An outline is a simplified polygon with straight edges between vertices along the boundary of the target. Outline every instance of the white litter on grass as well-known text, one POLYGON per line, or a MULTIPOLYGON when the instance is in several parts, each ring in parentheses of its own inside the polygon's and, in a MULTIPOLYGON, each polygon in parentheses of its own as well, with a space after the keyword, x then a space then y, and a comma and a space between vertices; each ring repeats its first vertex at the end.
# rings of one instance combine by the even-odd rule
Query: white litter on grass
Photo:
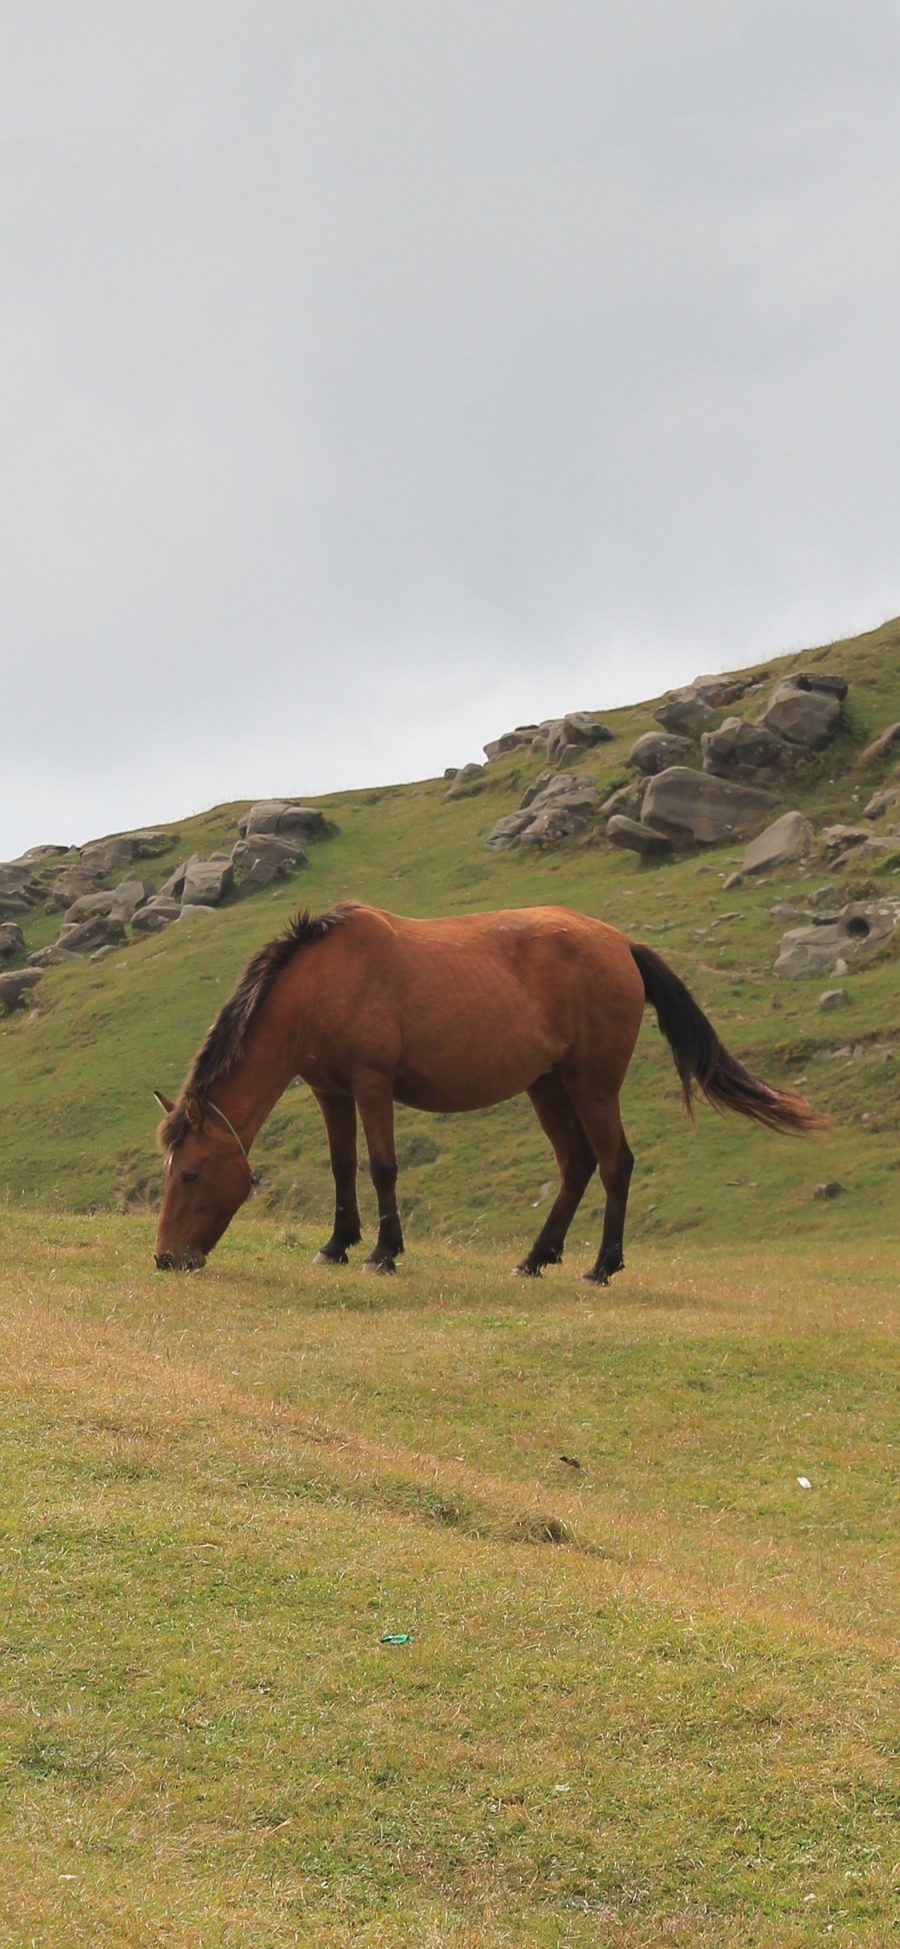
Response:
POLYGON ((796 1478, 798 1484, 802 1489, 807 1490, 811 1489, 811 1482, 806 1476, 801 1475, 796 1478))

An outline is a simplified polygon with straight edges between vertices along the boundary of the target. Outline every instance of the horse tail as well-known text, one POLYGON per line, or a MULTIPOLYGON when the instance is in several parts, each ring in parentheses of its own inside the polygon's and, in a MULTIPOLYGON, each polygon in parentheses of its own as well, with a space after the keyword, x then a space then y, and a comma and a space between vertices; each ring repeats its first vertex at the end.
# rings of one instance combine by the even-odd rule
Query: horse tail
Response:
POLYGON ((795 1134, 809 1135, 828 1126, 830 1119, 813 1109, 801 1096, 772 1087, 753 1075, 728 1051, 683 982, 651 947, 631 942, 631 952, 642 978, 647 1001, 655 1008, 660 1030, 670 1044, 681 1084, 684 1110, 694 1120, 693 1083, 719 1112, 728 1108, 762 1125, 795 1134))

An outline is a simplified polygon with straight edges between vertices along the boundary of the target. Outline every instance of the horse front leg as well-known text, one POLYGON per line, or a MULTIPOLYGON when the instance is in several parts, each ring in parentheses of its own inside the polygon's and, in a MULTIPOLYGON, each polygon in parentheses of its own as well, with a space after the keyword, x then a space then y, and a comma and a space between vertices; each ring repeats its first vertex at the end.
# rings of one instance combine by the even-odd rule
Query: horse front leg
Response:
POLYGON ((363 1124, 367 1144, 370 1172, 376 1195, 379 1225, 376 1245, 364 1264, 364 1270, 383 1274, 396 1271, 396 1259, 405 1250, 396 1195, 397 1167, 394 1137, 394 1106, 392 1084, 384 1077, 373 1077, 356 1088, 356 1098, 363 1124))
POLYGON ((332 1236, 316 1255, 313 1263, 348 1264, 348 1247, 358 1244, 362 1235, 357 1197, 356 1104, 351 1096, 316 1091, 315 1095, 326 1125, 332 1170, 335 1186, 335 1216, 332 1236))

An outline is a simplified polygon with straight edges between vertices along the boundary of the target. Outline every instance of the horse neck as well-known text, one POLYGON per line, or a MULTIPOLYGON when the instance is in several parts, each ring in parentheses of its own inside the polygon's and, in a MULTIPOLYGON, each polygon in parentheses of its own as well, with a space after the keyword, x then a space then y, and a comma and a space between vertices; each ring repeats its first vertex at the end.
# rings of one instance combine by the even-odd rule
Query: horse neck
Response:
POLYGON ((277 1020, 271 1016, 252 1024, 240 1055, 225 1076, 211 1086, 209 1093, 211 1100, 225 1115, 239 1132, 244 1146, 248 1149, 280 1097, 296 1074, 295 1047, 291 1038, 279 1033, 277 1020))

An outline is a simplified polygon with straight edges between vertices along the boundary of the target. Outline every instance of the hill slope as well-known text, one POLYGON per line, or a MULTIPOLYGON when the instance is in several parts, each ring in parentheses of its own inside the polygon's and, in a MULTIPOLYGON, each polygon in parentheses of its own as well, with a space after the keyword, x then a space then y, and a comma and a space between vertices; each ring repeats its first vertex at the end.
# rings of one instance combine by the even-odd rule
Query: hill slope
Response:
MULTIPOLYGON (((318 911, 351 897, 421 916, 550 902, 594 912, 658 948, 689 984, 733 1051, 773 1082, 796 1082, 837 1120, 833 1134, 811 1147, 703 1113, 696 1134, 682 1126, 670 1058, 649 1016, 627 1085, 623 1112, 637 1158, 631 1236, 698 1230, 712 1239, 802 1232, 823 1239, 897 1224, 897 935, 882 955, 843 979, 849 1004, 826 1016, 817 999, 830 980, 782 981, 771 970, 785 922, 770 912, 777 901, 805 905, 818 886, 841 899, 900 891, 896 856, 833 877, 822 858, 723 894, 722 883, 740 863, 744 845, 727 844, 654 867, 608 846, 600 822, 585 838, 547 851, 487 852, 484 841, 498 817, 515 809, 544 761, 520 750, 491 764, 473 795, 447 803, 444 779, 316 801, 338 830, 288 881, 104 956, 48 970, 29 1006, 0 1023, 0 1170, 8 1201, 79 1209, 136 1207, 157 1197, 162 1174, 154 1146, 154 1086, 175 1093, 197 1042, 250 954, 302 904, 318 911), (812 1188, 825 1179, 840 1180, 845 1192, 833 1202, 816 1202, 812 1188)), ((518 1102, 462 1119, 398 1113, 402 1200, 412 1249, 431 1228, 453 1239, 489 1234, 525 1242, 535 1230, 554 1164, 526 1103, 518 1102)), ((849 678, 843 730, 824 754, 795 770, 780 792, 779 808, 800 807, 817 824, 854 820, 891 765, 860 770, 859 755, 873 736, 900 715, 899 619, 868 635, 757 667, 767 682, 808 666, 849 678)), ((266 1180, 255 1213, 326 1223, 332 1195, 323 1132, 309 1094, 297 1087, 279 1103, 253 1154, 266 1180)), ((654 728, 656 701, 603 715, 615 738, 586 752, 581 768, 595 778, 600 799, 633 777, 626 755, 637 736, 654 728)), ((232 846, 244 804, 231 804, 169 828, 170 845, 141 869, 160 886, 185 854, 232 846)), ((573 1248, 586 1254, 600 1204, 591 1191, 573 1230, 573 1248)), ((34 911, 26 929, 29 950, 54 938, 60 921, 34 911)))

